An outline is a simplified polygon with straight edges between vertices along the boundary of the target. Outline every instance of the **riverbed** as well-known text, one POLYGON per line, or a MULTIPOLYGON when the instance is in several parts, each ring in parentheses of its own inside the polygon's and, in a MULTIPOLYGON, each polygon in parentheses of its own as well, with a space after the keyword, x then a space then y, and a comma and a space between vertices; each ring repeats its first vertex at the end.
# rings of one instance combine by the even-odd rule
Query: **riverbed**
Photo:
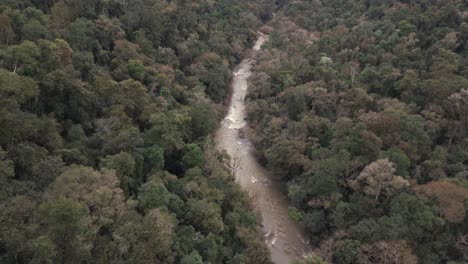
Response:
POLYGON ((279 184, 272 176, 257 160, 254 154, 253 147, 249 140, 240 137, 240 130, 247 125, 245 120, 246 110, 245 99, 248 89, 248 79, 251 74, 251 67, 255 61, 255 57, 261 47, 269 38, 265 35, 260 33, 250 56, 242 61, 234 70, 232 84, 232 96, 227 115, 216 134, 216 143, 219 149, 225 150, 230 156, 235 175, 235 179, 242 189, 248 193, 256 210, 261 216, 264 241, 270 250, 272 261, 278 264, 286 264, 309 255, 311 251, 308 243, 298 223, 289 218, 288 213, 289 203, 286 196, 281 192, 279 184))

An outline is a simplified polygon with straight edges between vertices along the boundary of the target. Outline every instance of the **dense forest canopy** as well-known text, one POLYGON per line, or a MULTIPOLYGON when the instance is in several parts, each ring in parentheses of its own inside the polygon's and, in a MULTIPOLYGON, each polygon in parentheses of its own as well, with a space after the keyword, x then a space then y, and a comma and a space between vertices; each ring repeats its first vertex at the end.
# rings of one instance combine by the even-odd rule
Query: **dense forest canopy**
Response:
POLYGON ((216 151, 208 136, 217 125, 228 89, 230 70, 243 56, 244 50, 251 46, 256 37, 256 30, 270 15, 274 7, 272 1, 234 0, 205 1, 201 0, 2 0, 0 8, 0 263, 182 263, 187 264, 210 263, 270 263, 268 254, 262 242, 256 239, 258 224, 249 207, 248 199, 233 182, 224 165, 225 157, 216 151))
POLYGON ((459 264, 468 262, 468 24, 468 4, 462 0, 294 0, 3 0, 0 4, 0 263, 201 263, 258 264, 271 263, 264 242, 258 239, 258 223, 246 195, 234 183, 225 165, 229 157, 216 151, 210 136, 220 120, 228 94, 232 68, 241 60, 255 39, 258 28, 269 35, 269 40, 259 53, 249 80, 248 117, 251 127, 246 131, 256 147, 259 159, 280 179, 291 202, 290 217, 302 223, 318 255, 303 262, 311 264, 396 263, 459 264))
MULTIPOLYGON (((270 40, 259 56, 250 79, 249 105, 250 135, 257 148, 259 157, 284 183, 284 187, 294 207, 290 209, 291 216, 302 223, 317 248, 318 253, 327 263, 426 263, 468 263, 468 253, 468 136, 468 7, 466 1, 424 0, 399 1, 337 0, 325 1, 312 0, 308 1, 288 1, 263 30, 270 34, 270 40)), ((316 257, 304 263, 323 263, 316 257)))

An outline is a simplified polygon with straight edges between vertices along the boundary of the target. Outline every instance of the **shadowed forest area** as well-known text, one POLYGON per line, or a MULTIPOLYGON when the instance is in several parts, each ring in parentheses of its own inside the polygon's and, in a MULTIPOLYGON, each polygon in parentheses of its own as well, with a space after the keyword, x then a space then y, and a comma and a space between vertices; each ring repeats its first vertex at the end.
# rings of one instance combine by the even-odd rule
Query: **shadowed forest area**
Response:
MULTIPOLYGON (((293 204, 289 211, 290 216, 305 227, 318 255, 328 263, 346 264, 355 263, 422 263, 426 264, 447 263, 468 263, 468 221, 466 200, 468 196, 468 7, 466 1, 412 0, 359 1, 337 0, 325 1, 313 0, 309 1, 288 1, 262 31, 270 35, 270 40, 258 56, 250 79, 249 98, 249 121, 252 127, 248 132, 257 149, 259 159, 284 183, 284 189, 293 204)), ((324 263, 317 258, 303 263, 324 263)))

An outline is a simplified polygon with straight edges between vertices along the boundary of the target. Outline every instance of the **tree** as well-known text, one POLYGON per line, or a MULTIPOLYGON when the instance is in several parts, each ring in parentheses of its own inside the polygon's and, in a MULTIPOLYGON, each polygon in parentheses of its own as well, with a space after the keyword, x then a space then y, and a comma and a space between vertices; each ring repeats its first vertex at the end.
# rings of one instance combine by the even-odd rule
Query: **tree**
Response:
POLYGON ((378 200, 381 194, 385 197, 389 197, 390 196, 397 191, 405 187, 409 186, 409 182, 401 177, 394 175, 395 170, 392 163, 387 159, 381 159, 372 163, 365 167, 363 171, 353 180, 348 181, 348 183, 353 190, 360 191, 368 195, 375 197, 375 201, 379 201, 378 200))
MULTIPOLYGON (((110 18, 106 16, 100 16, 96 22, 96 27, 97 31, 95 36, 99 43, 105 51, 111 51, 116 40, 122 39, 125 37, 125 33, 122 27, 122 22, 118 19, 114 17, 110 18)), ((106 53, 108 57, 108 53, 106 52, 106 53)))
POLYGON ((186 135, 184 129, 188 128, 184 126, 185 117, 178 113, 174 112, 170 112, 168 113, 156 113, 151 116, 152 127, 146 131, 145 136, 145 144, 150 145, 156 144, 162 148, 166 157, 171 157, 176 151, 181 150, 184 146, 184 139, 186 135))
POLYGON ((421 84, 421 80, 416 72, 412 70, 408 70, 403 76, 403 78, 402 78, 396 82, 396 86, 395 87, 396 91, 400 93, 401 95, 401 100, 405 102, 411 102, 411 101, 422 104, 424 99, 419 94, 419 89, 421 84))
POLYGON ((127 63, 127 70, 129 75, 133 78, 140 81, 143 81, 145 76, 145 72, 144 65, 140 62, 142 61, 133 60, 129 60, 127 63))
POLYGON ((367 218, 360 221, 355 225, 352 226, 348 229, 350 233, 352 238, 357 240, 360 241, 367 242, 371 242, 378 241, 382 236, 383 235, 378 222, 373 218, 367 218))
POLYGON ((467 128, 468 126, 468 90, 463 89, 460 92, 450 95, 448 99, 446 105, 450 115, 453 119, 461 121, 465 128, 467 128))
POLYGON ((78 202, 65 198, 60 198, 60 199, 45 203, 40 206, 40 209, 47 232, 47 234, 54 243, 57 250, 55 261, 66 263, 78 263, 87 259, 88 251, 88 245, 79 238, 85 234, 86 230, 84 224, 84 209, 78 202))
POLYGON ((458 63, 459 59, 457 54, 448 50, 442 49, 438 49, 432 58, 433 62, 431 68, 432 74, 436 77, 449 76, 453 74, 457 71, 458 67, 458 63))
MULTIPOLYGON (((2 255, 2 259, 6 262, 14 262, 18 256, 28 255, 31 253, 29 247, 32 238, 31 236, 37 229, 36 222, 30 221, 37 216, 37 201, 27 195, 18 195, 14 196, 6 193, 8 195, 2 194, 2 202, 0 202, 0 210, 3 212, 0 215, 0 220, 3 224, 0 228, 0 242, 7 251, 2 255)), ((16 187, 9 184, 8 187, 12 188, 16 187)), ((27 188, 32 186, 24 186, 27 188)))
POLYGON ((409 171, 411 163, 410 159, 408 157, 404 152, 399 149, 395 148, 391 148, 386 151, 381 152, 381 154, 379 154, 379 158, 385 158, 392 162, 395 166, 396 171, 394 172, 397 174, 406 177, 410 176, 409 175, 409 171))
POLYGON ((190 66, 190 72, 198 77, 198 78, 206 87, 206 93, 213 101, 217 102, 221 102, 225 97, 227 90, 230 77, 230 71, 223 62, 220 57, 220 56, 214 53, 206 53, 195 59, 195 63, 190 66))
POLYGON ((0 180, 3 182, 14 177, 15 173, 14 172, 14 164, 12 160, 7 157, 7 153, 1 146, 0 149, 0 180))
POLYGON ((401 128, 401 122, 399 118, 395 113, 387 112, 378 112, 380 113, 373 112, 369 112, 359 117, 366 125, 367 129, 373 133, 381 139, 382 139, 383 143, 388 146, 394 144, 401 138, 399 133, 401 128))
POLYGON ((301 222, 311 234, 316 235, 321 233, 327 230, 327 223, 326 216, 323 210, 315 210, 310 213, 306 213, 303 217, 301 222))
POLYGON ((400 133, 401 139, 409 143, 411 147, 405 151, 412 160, 416 160, 420 159, 423 153, 427 153, 429 150, 429 146, 431 145, 429 136, 426 131, 424 127, 424 119, 419 115, 401 115, 400 118, 401 126, 400 133))
POLYGON ((335 227, 339 229, 343 229, 347 227, 348 223, 352 223, 355 217, 352 213, 350 204, 342 201, 340 201, 335 207, 331 215, 331 218, 335 227))
POLYGON ((59 130, 59 126, 58 122, 54 119, 50 118, 41 118, 39 121, 35 138, 35 141, 41 146, 47 149, 52 152, 57 150, 63 147, 63 139, 60 134, 59 130))
POLYGON ((70 23, 77 17, 75 17, 73 12, 72 7, 66 4, 67 0, 60 0, 53 5, 50 11, 51 15, 50 14, 51 22, 51 26, 55 29, 60 32, 62 36, 66 35, 67 32, 68 34, 68 30, 70 23))
POLYGON ((51 264, 55 262, 53 262, 57 257, 57 247, 54 243, 49 237, 45 236, 41 236, 33 241, 31 246, 33 249, 34 255, 32 256, 31 263, 36 264, 42 263, 51 264))
POLYGON ((153 145, 144 149, 143 153, 145 164, 145 171, 160 170, 164 168, 164 150, 157 145, 153 145))
POLYGON ((153 209, 146 214, 141 225, 142 227, 141 231, 139 234, 138 240, 140 248, 138 248, 138 254, 134 257, 145 263, 172 263, 172 254, 171 247, 173 243, 173 235, 175 223, 172 216, 158 209, 153 209))
POLYGON ((101 168, 114 169, 116 172, 116 174, 119 179, 120 183, 122 189, 129 193, 129 191, 134 185, 136 170, 136 164, 135 160, 131 154, 122 151, 118 154, 114 155, 109 155, 101 160, 101 168))
POLYGON ((416 192, 423 195, 428 197, 432 197, 436 198, 439 204, 439 210, 446 220, 451 223, 461 223, 465 218, 465 202, 468 198, 468 189, 464 187, 457 185, 446 180, 442 180, 438 181, 435 181, 422 185, 415 187, 416 192))
POLYGON ((126 205, 125 205, 123 192, 119 187, 119 182, 114 171, 105 170, 101 171, 96 171, 89 167, 73 165, 66 170, 60 175, 56 179, 48 188, 44 195, 45 203, 53 203, 60 198, 68 199, 73 204, 78 203, 83 216, 87 217, 87 224, 93 224, 87 227, 85 231, 94 236, 97 231, 106 226, 111 225, 116 222, 121 214, 125 212, 126 205))
POLYGON ((292 120, 297 121, 299 120, 301 115, 305 110, 306 105, 305 98, 303 93, 299 91, 296 91, 289 94, 288 93, 287 102, 287 107, 288 115, 292 120))
POLYGON ((193 251, 193 252, 188 255, 187 255, 182 258, 180 263, 183 264, 203 264, 203 261, 201 257, 197 251, 193 251))
POLYGON ((122 120, 116 117, 110 117, 112 118, 98 119, 94 121, 94 126, 95 132, 90 140, 96 142, 98 149, 98 151, 104 155, 114 155, 119 153, 122 151, 127 152, 131 152, 143 143, 140 132, 137 128, 129 124, 128 125, 128 120, 122 120))
POLYGON ((252 237, 247 241, 247 243, 248 247, 245 253, 245 263, 254 264, 272 264, 272 262, 269 254, 268 249, 263 242, 259 241, 252 237))
POLYGON ((79 18, 70 24, 69 31, 69 42, 71 46, 74 50, 81 51, 91 51, 94 44, 95 38, 95 34, 97 30, 94 22, 83 18, 79 18))
POLYGON ((321 258, 317 256, 313 256, 315 257, 309 257, 304 260, 300 261, 296 261, 292 264, 326 264, 326 262, 321 258))
POLYGON ((81 73, 80 78, 81 80, 86 81, 92 81, 94 77, 96 69, 96 65, 94 63, 94 59, 93 55, 89 52, 75 52, 74 51, 72 60, 74 68, 80 72, 81 73))
POLYGON ((200 103, 191 107, 190 116, 191 117, 192 131, 194 138, 205 137, 216 129, 218 117, 216 111, 212 105, 205 103, 200 103))
POLYGON ((35 163, 32 168, 31 174, 26 177, 36 184, 38 188, 44 189, 51 183, 61 174, 65 171, 66 167, 61 157, 57 156, 49 156, 35 163))
POLYGON ((264 72, 260 72, 256 73, 253 73, 251 77, 248 79, 249 83, 249 87, 248 94, 249 98, 257 99, 264 98, 271 96, 273 92, 271 85, 272 80, 270 76, 264 72))
POLYGON ((48 151, 44 148, 43 148, 33 143, 26 142, 28 143, 20 143, 13 147, 10 147, 8 156, 14 161, 15 165, 15 171, 16 175, 14 176, 24 179, 31 175, 32 175, 34 167, 36 164, 46 159, 48 151))
POLYGON ((185 146, 185 153, 183 157, 182 158, 182 163, 185 168, 200 167, 200 168, 203 166, 204 162, 204 155, 202 149, 196 144, 189 144, 185 146))
POLYGON ((229 52, 230 47, 228 41, 227 42, 227 37, 225 33, 221 31, 215 31, 211 33, 210 38, 208 42, 213 51, 220 55, 227 55, 229 52))
POLYGON ((23 38, 25 39, 34 41, 42 38, 46 38, 47 34, 47 29, 40 21, 35 19, 32 19, 23 25, 22 32, 23 38))
POLYGON ((361 255, 359 259, 360 263, 385 263, 394 264, 403 263, 414 264, 418 263, 418 258, 414 255, 410 246, 406 241, 402 240, 398 240, 396 241, 380 241, 375 243, 371 245, 367 245, 363 246, 361 255))
POLYGON ((354 62, 350 62, 344 65, 345 69, 344 67, 345 72, 348 76, 350 79, 351 83, 351 87, 354 87, 356 76, 359 72, 359 65, 358 63, 353 61, 354 62))
POLYGON ((33 40, 37 40, 41 38, 46 38, 48 31, 46 27, 48 17, 44 15, 42 11, 33 7, 27 7, 22 13, 24 20, 22 24, 21 31, 22 39, 33 40))
POLYGON ((218 234, 224 230, 224 225, 221 216, 221 208, 216 204, 205 199, 201 200, 189 199, 187 203, 188 209, 186 217, 188 221, 190 221, 193 226, 200 230, 203 234, 207 234, 211 232, 215 234, 218 234))
POLYGON ((358 259, 361 249, 361 244, 359 241, 346 239, 347 240, 341 240, 336 243, 334 253, 333 251, 334 261, 338 264, 350 264, 355 263, 359 260, 358 259))
POLYGON ((16 37, 16 36, 13 30, 10 20, 8 16, 2 14, 1 16, 0 14, 0 34, 1 44, 5 44, 8 45, 8 44, 13 42, 16 37))
POLYGON ((164 207, 167 206, 170 198, 170 194, 164 185, 155 181, 150 181, 142 185, 140 189, 138 198, 142 207, 147 210, 164 207))
MULTIPOLYGON (((407 228, 406 236, 413 239, 420 239, 430 237, 432 233, 443 224, 443 220, 438 215, 435 209, 430 205, 426 199, 417 197, 418 196, 403 193, 393 198, 390 204, 390 215, 393 216, 401 217, 407 228)), ((402 227, 402 224, 398 225, 402 227)))
POLYGON ((38 94, 39 90, 38 91, 37 83, 31 78, 19 75, 13 72, 8 71, 0 68, 0 95, 5 99, 13 100, 20 105, 31 104, 34 99, 38 94))
POLYGON ((299 140, 287 140, 279 139, 278 142, 273 143, 268 149, 265 154, 268 164, 274 168, 277 174, 285 178, 289 177, 294 174, 301 174, 303 171, 303 167, 306 160, 306 156, 304 155, 305 147, 303 143, 299 140))
POLYGON ((1 55, 4 56, 2 66, 9 69, 14 73, 17 73, 21 75, 33 76, 39 69, 40 50, 38 46, 34 43, 30 41, 25 41, 20 44, 13 46, 9 46, 6 53, 1 55))

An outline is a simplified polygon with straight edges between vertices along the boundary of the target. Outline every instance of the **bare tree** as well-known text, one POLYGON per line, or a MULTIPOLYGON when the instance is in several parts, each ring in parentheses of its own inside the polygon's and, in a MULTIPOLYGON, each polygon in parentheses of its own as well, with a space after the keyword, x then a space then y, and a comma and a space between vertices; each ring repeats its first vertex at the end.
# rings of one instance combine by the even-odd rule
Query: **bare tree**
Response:
POLYGON ((418 258, 414 254, 412 249, 408 242, 403 240, 388 240, 384 241, 379 241, 371 245, 365 245, 362 247, 362 251, 359 258, 359 262, 365 264, 375 263, 398 264, 414 264, 418 263, 418 258))
POLYGON ((375 201, 377 202, 381 194, 387 197, 396 191, 410 185, 409 182, 400 176, 394 175, 395 169, 392 162, 387 159, 380 159, 366 166, 362 172, 355 179, 348 182, 350 186, 353 190, 361 191, 366 194, 371 196, 375 196, 375 201))
POLYGON ((238 171, 240 170, 241 166, 241 161, 240 157, 236 155, 232 159, 231 158, 227 164, 227 168, 228 167, 230 171, 232 176, 235 177, 238 171))
POLYGON ((352 61, 345 64, 345 69, 344 67, 345 74, 349 76, 351 80, 351 87, 354 87, 355 79, 356 76, 359 72, 360 68, 358 63, 354 61, 352 61))

